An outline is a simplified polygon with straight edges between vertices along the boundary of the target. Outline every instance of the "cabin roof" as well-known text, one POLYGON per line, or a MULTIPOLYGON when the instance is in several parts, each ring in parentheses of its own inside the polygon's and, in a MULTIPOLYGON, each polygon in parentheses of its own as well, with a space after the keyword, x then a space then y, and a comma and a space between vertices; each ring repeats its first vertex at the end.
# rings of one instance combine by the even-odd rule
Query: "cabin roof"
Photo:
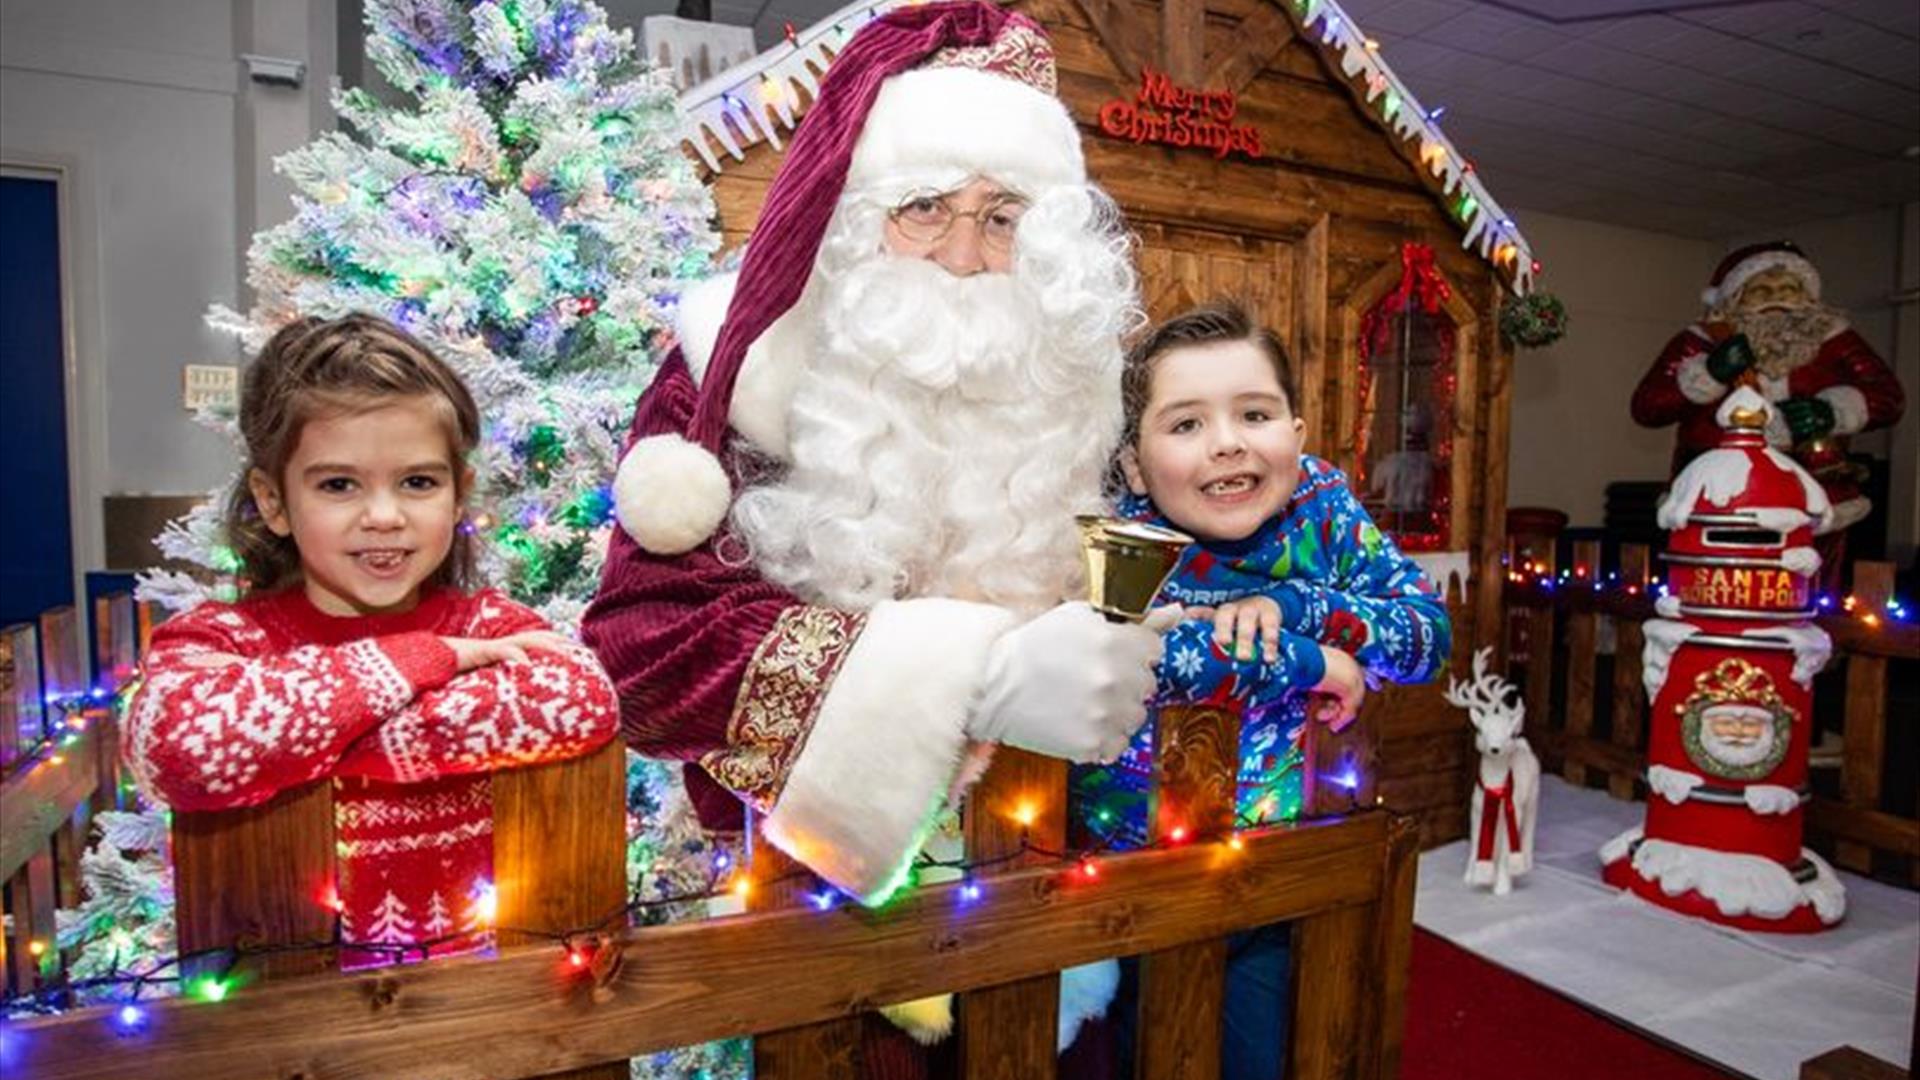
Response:
MULTIPOLYGON (((1389 66, 1378 48, 1334 0, 1270 0, 1287 12, 1300 38, 1318 51, 1331 68, 1347 79, 1384 137, 1398 141, 1432 180, 1429 186, 1461 234, 1461 247, 1478 252, 1518 296, 1530 292, 1537 267, 1529 244, 1511 217, 1501 208, 1467 158, 1440 127, 1440 110, 1426 108, 1389 66)), ((795 29, 779 44, 683 92, 679 100, 684 119, 680 134, 715 174, 724 170, 727 158, 743 162, 747 147, 762 139, 782 151, 782 131, 791 131, 799 121, 799 90, 811 100, 833 56, 861 25, 896 7, 909 6, 916 0, 857 0, 803 30, 795 29), (725 151, 726 159, 714 152, 715 143, 725 151)))

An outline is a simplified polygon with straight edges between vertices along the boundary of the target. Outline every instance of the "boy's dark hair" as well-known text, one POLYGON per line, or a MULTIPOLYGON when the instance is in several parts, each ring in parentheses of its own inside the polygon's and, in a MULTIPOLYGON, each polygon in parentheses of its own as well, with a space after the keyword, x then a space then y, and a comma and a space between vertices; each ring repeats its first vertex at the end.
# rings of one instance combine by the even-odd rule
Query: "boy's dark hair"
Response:
POLYGON ((1218 301, 1190 310, 1154 328, 1131 347, 1124 361, 1122 380, 1124 418, 1123 447, 1137 444, 1140 424, 1151 393, 1153 367, 1160 357, 1176 348, 1239 341, 1251 343, 1262 352, 1272 366, 1288 408, 1298 416, 1297 398, 1290 360, 1277 334, 1253 321, 1245 309, 1234 301, 1218 301))
MULTIPOLYGON (((250 470, 259 469, 284 491, 286 465, 296 449, 302 429, 311 420, 375 408, 403 397, 429 397, 445 432, 455 473, 456 497, 464 504, 466 492, 461 465, 479 442, 481 421, 476 404, 459 376, 424 344, 401 328, 379 317, 357 313, 331 320, 305 316, 279 329, 247 368, 242 379, 238 423, 248 456, 229 498, 223 526, 240 567, 242 594, 275 590, 298 578, 302 562, 292 538, 274 535, 259 510, 248 484, 250 470)), ((466 529, 456 529, 449 556, 428 580, 467 590, 475 581, 475 544, 466 529)))

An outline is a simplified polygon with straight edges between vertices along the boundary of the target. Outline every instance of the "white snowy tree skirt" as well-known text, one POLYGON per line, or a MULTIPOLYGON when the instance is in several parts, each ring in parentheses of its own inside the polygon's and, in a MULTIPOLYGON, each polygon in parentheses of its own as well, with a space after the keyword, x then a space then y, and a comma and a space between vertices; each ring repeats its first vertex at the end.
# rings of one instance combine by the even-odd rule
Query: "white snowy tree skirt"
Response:
POLYGON ((1846 920, 1817 935, 1777 935, 1746 932, 1679 915, 1609 887, 1600 880, 1600 846, 1642 821, 1645 808, 1547 776, 1542 778, 1535 867, 1505 898, 1461 886, 1467 849, 1464 840, 1422 855, 1415 912, 1417 924, 1497 964, 1726 1067, 1763 1080, 1797 1080, 1800 1062, 1847 1043, 1897 1065, 1906 1066, 1920 947, 1920 894, 1841 873, 1847 894, 1846 920))

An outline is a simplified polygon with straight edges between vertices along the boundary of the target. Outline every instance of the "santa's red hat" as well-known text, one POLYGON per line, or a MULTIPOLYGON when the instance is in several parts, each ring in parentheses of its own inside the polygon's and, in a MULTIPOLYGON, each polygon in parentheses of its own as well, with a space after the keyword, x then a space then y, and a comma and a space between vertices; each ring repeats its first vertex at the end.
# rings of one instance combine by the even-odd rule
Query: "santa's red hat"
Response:
POLYGON ((948 190, 984 176, 1032 198, 1054 187, 1086 183, 1077 128, 1058 98, 1052 47, 1034 21, 991 4, 970 0, 897 9, 863 26, 835 58, 772 183, 708 360, 701 371, 698 403, 684 432, 644 433, 623 459, 613 484, 617 517, 642 548, 659 555, 690 551, 712 537, 731 505, 730 483, 718 459, 748 351, 798 301, 813 270, 830 219, 844 193, 892 203, 915 189, 948 190))
POLYGON ((1819 272, 1794 243, 1786 239, 1744 246, 1726 255, 1716 268, 1701 298, 1711 310, 1725 310, 1736 300, 1744 284, 1757 274, 1770 270, 1783 269, 1792 273, 1801 280, 1811 298, 1818 300, 1821 286, 1819 272))

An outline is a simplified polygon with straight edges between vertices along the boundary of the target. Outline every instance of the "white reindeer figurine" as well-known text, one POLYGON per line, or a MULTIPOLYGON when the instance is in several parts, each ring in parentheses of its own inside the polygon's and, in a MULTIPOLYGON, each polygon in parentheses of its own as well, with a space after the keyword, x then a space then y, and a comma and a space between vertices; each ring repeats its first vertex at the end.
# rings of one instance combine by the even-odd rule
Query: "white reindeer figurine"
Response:
POLYGON ((1450 676, 1445 700, 1468 711, 1476 731, 1475 746, 1480 755, 1475 788, 1470 797, 1471 818, 1469 858, 1464 880, 1469 885, 1491 885, 1495 896, 1509 893, 1512 879, 1531 870, 1541 766, 1521 732, 1525 713, 1523 701, 1508 699, 1518 691, 1503 678, 1486 670, 1492 648, 1478 649, 1473 660, 1473 680, 1464 685, 1450 676))

